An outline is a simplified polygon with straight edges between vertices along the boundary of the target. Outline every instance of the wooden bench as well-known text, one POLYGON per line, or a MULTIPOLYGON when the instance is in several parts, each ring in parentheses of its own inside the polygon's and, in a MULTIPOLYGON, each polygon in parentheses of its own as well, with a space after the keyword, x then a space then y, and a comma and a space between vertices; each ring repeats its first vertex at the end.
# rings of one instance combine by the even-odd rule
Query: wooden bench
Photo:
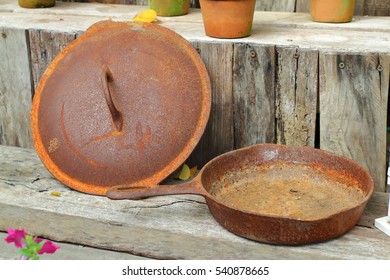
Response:
POLYGON ((104 197, 89 195, 72 190, 55 180, 44 167, 33 149, 26 149, 0 145, 0 230, 5 231, 9 228, 23 228, 30 233, 54 240, 125 252, 137 255, 160 259, 390 259, 390 237, 372 226, 374 219, 387 215, 389 194, 376 192, 370 200, 365 212, 357 226, 339 238, 322 243, 300 246, 277 246, 251 241, 228 232, 214 221, 203 198, 195 195, 176 195, 156 197, 137 201, 114 201, 104 197))

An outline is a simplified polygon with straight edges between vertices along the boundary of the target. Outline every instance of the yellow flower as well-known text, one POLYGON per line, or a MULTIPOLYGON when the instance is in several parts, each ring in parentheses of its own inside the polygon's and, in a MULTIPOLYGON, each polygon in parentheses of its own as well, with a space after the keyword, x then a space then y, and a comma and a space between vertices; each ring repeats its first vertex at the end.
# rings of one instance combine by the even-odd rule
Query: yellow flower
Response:
POLYGON ((157 13, 153 10, 150 9, 146 10, 145 10, 137 14, 133 19, 134 22, 151 22, 155 21, 157 17, 157 13))

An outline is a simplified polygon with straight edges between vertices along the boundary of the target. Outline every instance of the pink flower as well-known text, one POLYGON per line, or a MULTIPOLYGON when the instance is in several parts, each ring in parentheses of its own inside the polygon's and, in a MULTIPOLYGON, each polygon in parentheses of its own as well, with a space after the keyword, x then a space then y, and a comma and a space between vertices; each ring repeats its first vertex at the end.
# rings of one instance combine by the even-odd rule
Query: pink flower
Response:
POLYGON ((25 246, 24 241, 26 234, 24 230, 25 229, 19 230, 8 229, 8 235, 5 239, 6 243, 10 243, 14 242, 16 247, 19 248, 21 248, 25 246))
POLYGON ((57 246, 49 240, 45 240, 28 235, 26 233, 23 228, 20 230, 8 229, 8 234, 5 240, 8 243, 14 243, 17 248, 21 248, 19 251, 21 255, 22 255, 20 259, 29 260, 27 259, 37 260, 39 259, 38 255, 41 255, 45 253, 52 254, 56 252, 56 250, 60 248, 60 246, 57 246))
MULTIPOLYGON (((57 246, 49 240, 46 240, 42 247, 37 253, 41 255, 45 253, 49 254, 52 254, 56 252, 56 250, 60 248, 60 246, 57 246)), ((37 238, 34 240, 38 243, 42 242, 42 240, 43 239, 37 238)))

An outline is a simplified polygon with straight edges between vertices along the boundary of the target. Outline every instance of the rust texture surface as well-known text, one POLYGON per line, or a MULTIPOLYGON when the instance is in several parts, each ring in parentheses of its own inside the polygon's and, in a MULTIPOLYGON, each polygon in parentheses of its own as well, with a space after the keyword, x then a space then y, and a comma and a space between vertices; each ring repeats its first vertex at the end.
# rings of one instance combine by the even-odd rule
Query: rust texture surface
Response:
POLYGON ((209 116, 211 92, 209 78, 206 70, 196 50, 182 37, 166 28, 153 24, 104 21, 94 25, 56 57, 42 78, 34 98, 31 119, 35 147, 44 164, 55 177, 67 185, 79 191, 95 194, 104 195, 109 187, 114 185, 138 183, 144 185, 157 184, 181 165, 195 147, 203 132, 209 116))
POLYGON ((261 144, 227 153, 216 158, 206 165, 202 173, 202 184, 210 195, 206 197, 212 215, 220 224, 230 231, 250 239, 268 243, 293 245, 311 243, 323 241, 337 237, 351 229, 359 220, 369 199, 373 192, 374 186, 372 178, 366 170, 348 158, 314 148, 265 144, 261 144), (221 198, 221 194, 236 192, 234 198, 230 202, 221 198), (267 192, 273 194, 269 197, 263 195, 267 192), (294 169, 293 175, 289 169, 294 169), (329 198, 336 201, 329 202, 329 198))
POLYGON ((258 144, 220 155, 207 163, 193 180, 179 185, 159 185, 150 187, 134 186, 115 186, 106 194, 113 199, 138 199, 150 196, 185 193, 201 195, 205 197, 211 213, 217 222, 230 231, 241 236, 261 242, 293 245, 319 242, 335 238, 348 231, 358 222, 374 189, 373 179, 365 169, 348 158, 332 153, 314 148, 271 144, 258 144))

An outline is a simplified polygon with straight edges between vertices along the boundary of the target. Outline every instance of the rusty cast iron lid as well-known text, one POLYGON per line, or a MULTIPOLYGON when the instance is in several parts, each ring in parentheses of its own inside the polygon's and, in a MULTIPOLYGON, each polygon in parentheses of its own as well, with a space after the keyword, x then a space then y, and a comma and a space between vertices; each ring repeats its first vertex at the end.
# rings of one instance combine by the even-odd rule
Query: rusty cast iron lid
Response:
POLYGON ((37 89, 32 106, 31 121, 34 143, 37 153, 48 170, 59 180, 70 187, 79 191, 103 196, 110 186, 122 184, 155 185, 177 169, 186 159, 194 149, 204 131, 209 115, 211 103, 211 89, 208 75, 204 65, 195 49, 183 38, 174 32, 157 24, 103 21, 95 24, 57 56, 45 72, 37 89))

